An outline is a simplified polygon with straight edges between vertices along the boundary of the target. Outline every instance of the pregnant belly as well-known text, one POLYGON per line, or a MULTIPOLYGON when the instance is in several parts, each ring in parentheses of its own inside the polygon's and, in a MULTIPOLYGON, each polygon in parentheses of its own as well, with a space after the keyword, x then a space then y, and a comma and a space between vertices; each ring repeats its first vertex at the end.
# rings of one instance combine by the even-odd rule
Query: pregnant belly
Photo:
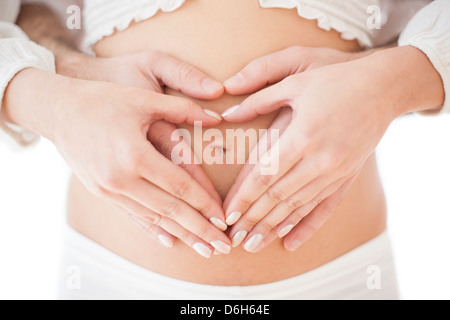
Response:
MULTIPOLYGON (((333 216, 311 240, 294 253, 284 251, 281 241, 277 241, 258 254, 250 254, 239 248, 234 249, 229 256, 222 255, 205 260, 179 241, 173 249, 165 249, 150 241, 120 212, 92 195, 74 178, 70 187, 68 210, 69 223, 80 232, 127 259, 150 270, 183 280, 220 285, 248 285, 279 280, 305 272, 326 263, 379 234, 385 227, 385 212, 384 197, 377 173, 376 162, 373 156, 367 162, 359 178, 333 216)), ((109 57, 149 50, 159 50, 195 66, 219 81, 225 80, 255 58, 295 45, 336 48, 345 51, 359 50, 356 41, 343 41, 335 31, 327 32, 318 28, 315 21, 310 21, 300 18, 294 10, 260 8, 257 1, 228 0, 218 1, 198 0, 188 2, 175 12, 158 14, 152 18, 105 39, 97 44, 95 50, 98 56, 109 57)), ((223 198, 226 194, 243 166, 239 164, 207 164, 202 166, 223 198)), ((226 136, 225 129, 264 129, 269 127, 275 117, 275 113, 238 125, 224 122, 217 128, 226 136)), ((224 96, 214 101, 196 101, 202 106, 220 113, 242 101, 246 96, 224 96)), ((238 150, 235 158, 240 156, 247 157, 252 144, 247 144, 245 148, 238 150)), ((181 125, 186 129, 193 135, 193 127, 181 125)), ((168 89, 167 94, 184 96, 168 89)), ((228 150, 229 141, 224 141, 223 149, 228 150)))

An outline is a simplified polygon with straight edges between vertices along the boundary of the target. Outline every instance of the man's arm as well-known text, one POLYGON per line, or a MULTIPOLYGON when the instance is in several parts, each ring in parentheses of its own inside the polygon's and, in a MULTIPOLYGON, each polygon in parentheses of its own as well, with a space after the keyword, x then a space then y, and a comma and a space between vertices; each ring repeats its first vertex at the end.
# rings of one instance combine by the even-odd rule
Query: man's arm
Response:
POLYGON ((92 58, 78 50, 73 36, 69 30, 64 26, 53 11, 44 5, 38 4, 27 4, 22 6, 20 14, 16 23, 26 32, 30 39, 53 52, 55 56, 57 73, 68 76, 84 79, 89 78, 85 72, 88 68, 86 66, 92 58))

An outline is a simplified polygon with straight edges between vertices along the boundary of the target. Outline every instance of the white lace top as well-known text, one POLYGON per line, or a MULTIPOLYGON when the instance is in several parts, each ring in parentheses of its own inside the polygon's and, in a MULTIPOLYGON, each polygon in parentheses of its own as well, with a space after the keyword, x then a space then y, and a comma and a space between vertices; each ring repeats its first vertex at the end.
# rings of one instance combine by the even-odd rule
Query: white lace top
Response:
MULTIPOLYGON (((274 0, 259 0, 260 5, 265 8, 271 7, 297 9, 298 14, 303 18, 317 20, 318 26, 326 30, 334 29, 339 32, 344 39, 357 39, 362 46, 368 47, 380 45, 395 38, 402 32, 398 45, 412 45, 423 51, 427 55, 443 79, 446 95, 443 111, 450 112, 450 0, 274 0), (369 28, 368 20, 374 11, 369 11, 374 5, 381 9, 381 29, 369 28)), ((0 111, 3 94, 9 82, 17 73, 26 68, 32 67, 55 72, 54 57, 49 51, 31 42, 21 30, 13 24, 19 11, 20 0, 0 0, 0 111)), ((168 12, 178 9, 184 2, 193 0, 84 0, 85 44, 90 47, 103 38, 112 34, 117 30, 124 30, 134 21, 138 22, 150 18, 160 10, 168 12)), ((20 128, 13 128, 0 121, 0 140, 7 139, 1 134, 7 132, 19 145, 27 145, 35 140, 36 136, 20 128)), ((23 0, 23 2, 45 2, 53 7, 57 3, 62 7, 82 1, 78 0, 23 0)))
MULTIPOLYGON (((422 7, 431 1, 429 0, 258 0, 262 8, 275 8, 296 9, 300 17, 317 21, 319 27, 326 30, 334 29, 340 33, 342 38, 348 40, 357 40, 364 47, 370 47, 384 40, 390 40, 396 37, 415 13, 422 7), (373 28, 372 25, 368 25, 368 21, 375 12, 376 8, 380 8, 380 16, 379 21, 382 29, 373 28)), ((152 17, 160 10, 164 12, 170 12, 179 8, 187 1, 194 0, 135 0, 131 1, 115 0, 84 0, 84 16, 85 38, 84 45, 85 49, 90 50, 92 46, 104 37, 111 35, 117 30, 122 31, 128 28, 132 22, 139 22, 152 17)))

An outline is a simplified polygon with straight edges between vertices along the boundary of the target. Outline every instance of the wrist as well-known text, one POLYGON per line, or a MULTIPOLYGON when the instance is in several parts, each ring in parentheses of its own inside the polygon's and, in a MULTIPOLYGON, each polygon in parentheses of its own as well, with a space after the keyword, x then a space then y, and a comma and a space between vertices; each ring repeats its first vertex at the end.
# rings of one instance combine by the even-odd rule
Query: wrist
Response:
POLYGON ((61 100, 70 89, 70 79, 37 69, 31 68, 23 70, 16 75, 9 84, 5 92, 2 108, 2 112, 5 120, 13 124, 15 124, 51 140, 53 135, 54 127, 58 124, 57 115, 61 106, 65 106, 62 100, 61 100))
POLYGON ((89 79, 89 74, 90 68, 95 60, 96 59, 80 52, 72 50, 66 50, 68 51, 56 55, 56 69, 58 74, 69 77, 80 79, 89 79))
POLYGON ((370 69, 374 76, 375 83, 379 83, 382 88, 380 92, 382 96, 382 102, 394 110, 397 117, 407 113, 439 109, 444 103, 445 95, 443 83, 441 77, 425 54, 420 50, 410 46, 398 47, 377 52, 363 59, 367 64, 371 66, 370 69))

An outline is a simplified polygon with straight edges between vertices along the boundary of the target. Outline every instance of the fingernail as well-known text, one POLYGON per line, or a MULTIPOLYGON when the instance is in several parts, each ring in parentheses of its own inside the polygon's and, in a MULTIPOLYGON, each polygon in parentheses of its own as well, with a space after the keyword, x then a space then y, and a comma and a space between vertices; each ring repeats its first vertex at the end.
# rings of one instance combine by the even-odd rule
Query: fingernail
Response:
POLYGON ((227 87, 237 87, 242 85, 245 83, 245 79, 241 72, 237 74, 224 82, 224 86, 227 87))
POLYGON ((205 78, 207 79, 203 80, 202 85, 203 89, 209 93, 213 93, 223 88, 223 87, 220 83, 209 78, 205 78))
POLYGON ((222 116, 219 114, 215 112, 208 109, 203 109, 204 113, 216 119, 221 121, 222 120, 223 120, 222 116))
POLYGON ((263 235, 261 234, 255 234, 245 243, 244 248, 246 251, 251 252, 257 248, 261 243, 263 239, 263 235))
POLYGON ((239 231, 239 232, 235 234, 235 235, 232 239, 232 246, 235 247, 239 246, 246 237, 248 234, 248 232, 246 231, 239 231))
POLYGON ((220 219, 215 217, 211 217, 213 218, 210 218, 210 222, 219 229, 223 231, 224 231, 228 228, 227 224, 220 219))
POLYGON ((158 235, 158 239, 161 244, 168 248, 172 248, 173 246, 173 241, 169 238, 163 235, 158 235))
POLYGON ((278 236, 281 238, 285 237, 294 227, 294 225, 289 225, 283 228, 278 232, 278 236))
POLYGON ((295 241, 293 241, 289 247, 289 249, 288 250, 293 252, 301 246, 301 242, 297 240, 295 241))
POLYGON ((227 222, 228 226, 230 226, 234 224, 241 218, 242 214, 242 213, 236 211, 231 213, 226 220, 226 224, 227 222))
POLYGON ((213 241, 210 243, 215 249, 224 254, 229 254, 231 250, 231 247, 225 243, 221 241, 217 240, 218 241, 213 241))
POLYGON ((201 243, 196 243, 193 245, 193 249, 198 253, 204 257, 206 258, 210 258, 211 254, 212 254, 212 250, 203 244, 201 243))
POLYGON ((222 254, 216 250, 214 252, 215 257, 216 256, 218 256, 222 254))
POLYGON ((234 106, 225 111, 222 115, 223 119, 224 118, 230 115, 239 109, 240 105, 235 105, 237 106, 234 106))

